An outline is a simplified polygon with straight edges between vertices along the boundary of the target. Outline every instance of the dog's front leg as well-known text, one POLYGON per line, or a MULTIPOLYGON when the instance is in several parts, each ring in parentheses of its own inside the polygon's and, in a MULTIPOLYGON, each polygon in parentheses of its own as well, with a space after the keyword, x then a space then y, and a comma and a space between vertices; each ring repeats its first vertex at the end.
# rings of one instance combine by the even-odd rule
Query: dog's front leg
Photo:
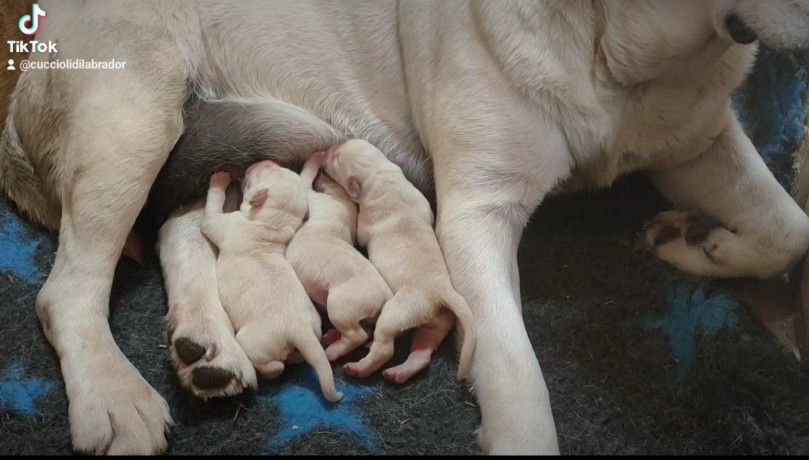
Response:
POLYGON ((809 246, 809 218, 777 182, 764 163, 734 117, 728 112, 728 126, 705 152, 692 160, 676 167, 652 172, 651 177, 662 193, 684 209, 698 212, 672 211, 662 213, 651 223, 647 225, 641 237, 641 244, 659 258, 688 273, 719 277, 736 277, 745 276, 768 278, 785 272, 802 258, 809 246))
MULTIPOLYGON (((77 451, 101 454, 152 454, 165 451, 171 419, 167 404, 140 374, 115 343, 108 323, 110 294, 115 268, 127 236, 145 200, 151 183, 180 132, 179 97, 176 117, 148 119, 148 126, 137 125, 144 120, 127 119, 121 128, 108 126, 109 120, 96 119, 97 124, 85 124, 76 140, 64 144, 78 147, 69 153, 77 166, 63 196, 58 248, 53 267, 36 300, 36 310, 46 335, 59 357, 69 403, 70 429, 74 447, 77 451)), ((99 114, 114 112, 118 107, 95 107, 99 114)), ((76 123, 89 122, 86 117, 76 116, 76 123)))
POLYGON ((125 240, 145 202, 151 185, 182 131, 182 107, 186 94, 184 62, 168 34, 159 29, 150 5, 136 2, 125 7, 114 2, 90 2, 79 11, 73 2, 52 2, 46 7, 53 18, 37 35, 37 39, 59 41, 60 56, 126 60, 125 68, 113 71, 60 71, 29 72, 20 79, 10 112, 32 155, 42 161, 37 173, 49 176, 61 204, 58 248, 52 269, 37 298, 35 307, 45 334, 59 356, 69 404, 70 431, 75 450, 99 454, 152 454, 166 451, 171 420, 167 403, 147 382, 116 344, 108 323, 111 285, 125 240), (138 40, 103 39, 107 18, 124 17, 129 31, 137 31, 138 40))
POLYGON ((505 148, 500 151, 467 152, 452 150, 434 152, 438 204, 437 233, 455 289, 464 297, 475 315, 477 338, 471 374, 482 415, 479 439, 482 450, 488 454, 558 454, 559 450, 547 387, 522 319, 517 252, 522 232, 529 217, 551 187, 568 174, 570 166, 562 137, 549 135, 524 143, 524 155, 505 148))

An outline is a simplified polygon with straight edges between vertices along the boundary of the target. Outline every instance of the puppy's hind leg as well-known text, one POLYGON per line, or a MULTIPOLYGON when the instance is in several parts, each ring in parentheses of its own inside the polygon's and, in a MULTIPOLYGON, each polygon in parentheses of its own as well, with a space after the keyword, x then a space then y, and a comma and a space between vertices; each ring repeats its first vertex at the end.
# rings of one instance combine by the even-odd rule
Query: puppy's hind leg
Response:
POLYGON ((182 385, 198 397, 205 399, 240 394, 245 388, 257 386, 256 374, 253 366, 237 341, 229 318, 220 302, 216 277, 216 259, 213 249, 200 230, 203 211, 201 201, 188 210, 175 212, 160 229, 158 248, 168 296, 169 310, 167 317, 171 358, 182 385))
POLYGON ((432 323, 425 326, 420 327, 414 331, 411 352, 405 362, 399 365, 386 369, 382 374, 385 379, 401 384, 405 382, 428 366, 430 362, 432 354, 440 345, 443 340, 450 331, 454 323, 454 317, 450 311, 442 311, 432 323))
POLYGON ((378 281, 384 285, 384 292, 364 277, 356 277, 335 287, 328 293, 327 302, 327 311, 330 320, 339 333, 339 339, 330 341, 329 332, 324 338, 329 344, 326 350, 327 359, 333 362, 369 341, 369 333, 360 325, 361 320, 376 318, 382 308, 384 303, 390 296, 390 292, 382 279, 378 281))
POLYGON ((438 308, 431 308, 429 300, 417 293, 404 291, 398 291, 383 307, 375 327, 372 345, 367 355, 357 363, 349 363, 345 366, 345 370, 348 375, 362 378, 367 377, 388 361, 394 355, 394 339, 400 334, 405 331, 430 322, 433 318, 432 313, 438 308))

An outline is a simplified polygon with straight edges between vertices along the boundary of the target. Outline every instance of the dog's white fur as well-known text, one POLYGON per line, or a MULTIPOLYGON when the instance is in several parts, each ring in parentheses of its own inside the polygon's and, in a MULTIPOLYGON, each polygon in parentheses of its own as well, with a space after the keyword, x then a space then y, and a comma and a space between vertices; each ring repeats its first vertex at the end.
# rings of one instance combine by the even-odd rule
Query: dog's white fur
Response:
POLYGON ((318 175, 319 165, 311 160, 305 164, 301 174, 303 184, 313 189, 308 190, 309 218, 296 233, 288 245, 286 255, 310 297, 319 305, 325 306, 330 321, 340 333, 340 338, 328 346, 325 353, 330 361, 334 361, 367 342, 369 336, 360 321, 366 320, 375 321, 386 301, 392 297, 392 292, 374 266, 356 249, 357 207, 340 185, 326 176, 318 175))
POLYGON ((226 189, 231 179, 225 172, 212 175, 201 230, 220 251, 216 261, 216 280, 221 301, 236 332, 236 340, 259 373, 266 378, 277 378, 284 371, 284 363, 296 349, 317 372, 323 394, 330 402, 338 401, 343 395, 335 390, 331 367, 319 342, 321 331, 320 317, 292 268, 284 256, 288 243, 301 225, 308 209, 306 191, 297 174, 268 161, 251 166, 245 177, 244 196, 239 212, 223 213, 226 189))
POLYGON ((809 42, 809 1, 703 0, 434 1, 430 0, 225 2, 140 1, 41 1, 48 14, 36 39, 60 41, 59 58, 126 59, 126 71, 33 71, 21 76, 10 108, 0 156, 0 183, 27 214, 61 233, 54 267, 36 302, 46 335, 60 356, 69 404, 74 447, 95 452, 159 452, 165 448, 166 405, 116 347, 106 321, 113 268, 152 182, 182 130, 182 107, 190 87, 203 97, 279 100, 315 114, 339 131, 369 140, 404 168, 406 175, 424 191, 434 178, 437 201, 437 233, 455 289, 465 297, 476 317, 477 339, 472 375, 482 414, 480 441, 485 453, 556 453, 558 446, 547 389, 522 321, 516 251, 526 219, 550 192, 607 185, 624 172, 647 169, 662 192, 683 207, 702 211, 720 224, 701 243, 689 247, 682 237, 651 248, 658 257, 694 274, 766 277, 784 271, 804 254, 809 244, 809 220, 772 177, 730 110, 728 96, 741 82, 754 60, 756 45, 735 45, 725 21, 733 13, 767 44, 781 48, 805 48, 809 42))
POLYGON ((197 396, 203 398, 237 395, 247 388, 257 388, 257 378, 253 365, 235 338, 235 333, 231 322, 220 301, 216 273, 216 256, 211 244, 201 233, 204 205, 203 199, 189 208, 175 211, 160 229, 158 243, 159 258, 164 271, 169 310, 167 317, 172 362, 183 386, 189 389, 197 396), (186 363, 176 345, 181 340, 188 340, 205 353, 195 361, 186 363), (202 369, 210 369, 214 372, 226 372, 232 376, 225 385, 206 385, 202 369))

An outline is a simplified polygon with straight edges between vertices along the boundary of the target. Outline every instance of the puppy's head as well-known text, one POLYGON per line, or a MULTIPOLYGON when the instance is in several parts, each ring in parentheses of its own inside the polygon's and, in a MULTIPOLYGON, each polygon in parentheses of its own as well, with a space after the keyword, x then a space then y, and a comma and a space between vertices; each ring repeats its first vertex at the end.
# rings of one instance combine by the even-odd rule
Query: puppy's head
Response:
POLYGON ((778 49, 793 50, 809 48, 809 0, 715 0, 714 26, 719 34, 741 44, 748 44, 758 39, 767 46, 778 49))
POLYGON ((383 172, 395 172, 402 173, 401 169, 386 158, 384 154, 370 143, 362 140, 350 140, 339 146, 326 151, 323 165, 326 172, 331 177, 345 189, 352 200, 359 201, 364 195, 364 186, 366 182, 377 174, 383 172))
POLYGON ((291 171, 278 165, 272 161, 266 160, 250 166, 247 170, 242 184, 244 197, 240 210, 251 219, 261 219, 282 218, 297 221, 299 225, 306 215, 308 207, 305 189, 298 175, 291 171))

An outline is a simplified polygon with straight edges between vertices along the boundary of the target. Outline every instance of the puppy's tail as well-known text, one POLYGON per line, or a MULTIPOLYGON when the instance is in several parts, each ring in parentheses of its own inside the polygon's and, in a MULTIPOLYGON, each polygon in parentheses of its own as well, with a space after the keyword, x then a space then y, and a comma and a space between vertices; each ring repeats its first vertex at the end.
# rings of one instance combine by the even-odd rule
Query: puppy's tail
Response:
POLYGON ((468 377, 472 362, 476 341, 476 331, 475 320, 471 310, 463 297, 453 290, 450 294, 444 296, 442 304, 456 316, 459 326, 458 333, 461 337, 461 350, 457 378, 462 380, 468 377))
POLYGON ((310 330, 306 333, 296 334, 293 340, 294 345, 308 363, 314 368, 319 380, 322 392, 325 398, 331 402, 336 402, 342 399, 343 393, 337 391, 335 387, 332 369, 324 350, 316 337, 310 330))

